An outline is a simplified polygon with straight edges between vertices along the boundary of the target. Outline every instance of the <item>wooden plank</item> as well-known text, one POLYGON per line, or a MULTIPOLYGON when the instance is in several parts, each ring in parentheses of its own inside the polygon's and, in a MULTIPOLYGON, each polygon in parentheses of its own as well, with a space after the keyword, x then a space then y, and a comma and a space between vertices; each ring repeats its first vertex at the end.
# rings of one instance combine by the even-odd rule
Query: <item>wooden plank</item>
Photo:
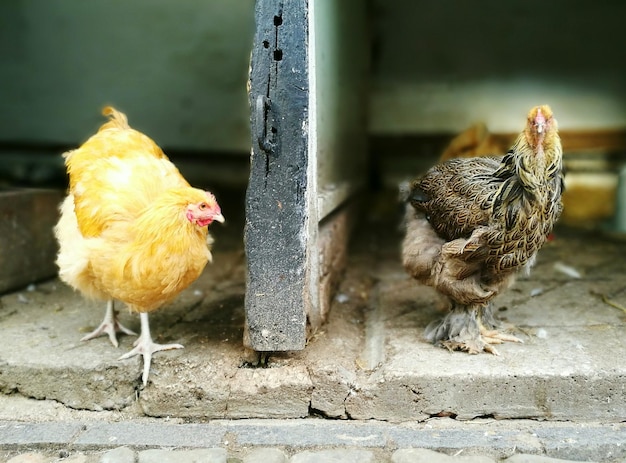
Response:
POLYGON ((284 3, 273 1, 256 2, 257 29, 253 46, 250 76, 250 99, 253 142, 250 179, 247 195, 245 240, 248 263, 248 283, 246 297, 246 325, 244 344, 258 351, 296 350, 304 348, 307 336, 322 324, 326 316, 337 280, 345 265, 351 210, 344 205, 366 182, 366 84, 367 68, 366 5, 358 0, 339 2, 331 0, 298 0, 284 3))
POLYGON ((0 293, 20 288, 43 279, 53 277, 57 272, 55 261, 57 250, 57 245, 53 233, 53 227, 58 219, 58 206, 62 198, 62 194, 54 190, 32 190, 14 190, 0 192, 0 293))
MULTIPOLYGON (((420 134, 394 135, 376 135, 371 138, 370 145, 372 152, 386 157, 401 156, 411 156, 426 155, 439 156, 451 140, 458 134, 454 133, 440 133, 420 134)), ((559 132, 566 156, 570 152, 584 151, 592 153, 602 153, 626 150, 626 129, 619 129, 559 130, 559 132)), ((497 143, 506 148, 510 147, 519 133, 509 132, 511 133, 493 132, 491 134, 497 143)))
POLYGON ((250 179, 246 199, 245 247, 248 264, 248 276, 246 292, 246 325, 244 344, 257 351, 301 350, 306 342, 306 314, 317 292, 310 289, 317 281, 316 253, 311 252, 311 244, 316 242, 317 218, 314 214, 316 193, 311 173, 315 171, 308 150, 308 106, 309 102, 307 0, 293 0, 283 3, 276 1, 258 1, 255 6, 256 28, 251 59, 249 100, 252 114, 252 146, 250 179))

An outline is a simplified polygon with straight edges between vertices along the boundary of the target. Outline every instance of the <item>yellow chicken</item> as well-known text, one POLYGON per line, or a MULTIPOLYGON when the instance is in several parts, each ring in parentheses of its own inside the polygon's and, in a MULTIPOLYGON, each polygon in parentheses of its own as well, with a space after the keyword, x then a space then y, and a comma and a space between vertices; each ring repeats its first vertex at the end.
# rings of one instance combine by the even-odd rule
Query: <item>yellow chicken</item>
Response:
POLYGON ((114 299, 122 301, 141 317, 141 333, 132 350, 119 359, 123 359, 142 354, 144 361, 142 381, 147 384, 152 355, 156 351, 183 348, 180 344, 158 344, 153 342, 150 332, 148 314, 171 300, 198 278, 211 256, 207 243, 208 226, 214 221, 224 222, 220 207, 211 193, 191 187, 158 146, 147 136, 129 127, 126 116, 113 108, 105 107, 102 114, 111 118, 79 148, 63 154, 69 177, 69 192, 61 207, 61 217, 54 230, 60 246, 57 261, 60 279, 88 297, 108 301, 105 317, 101 325, 81 340, 88 340, 106 333, 117 347, 116 331, 135 334, 118 322, 113 304, 114 299))

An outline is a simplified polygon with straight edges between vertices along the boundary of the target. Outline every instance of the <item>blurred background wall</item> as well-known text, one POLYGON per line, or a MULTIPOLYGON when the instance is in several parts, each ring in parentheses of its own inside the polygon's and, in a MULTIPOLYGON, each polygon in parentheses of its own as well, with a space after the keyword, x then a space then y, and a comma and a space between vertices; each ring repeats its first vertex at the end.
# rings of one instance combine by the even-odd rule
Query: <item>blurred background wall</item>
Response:
POLYGON ((248 114, 246 87, 249 52, 254 24, 253 0, 106 0, 82 1, 13 0, 0 3, 1 62, 0 85, 2 93, 2 110, 0 114, 0 140, 14 142, 74 144, 85 139, 103 120, 99 112, 104 104, 113 104, 127 112, 132 125, 155 136, 161 145, 190 150, 213 150, 223 152, 247 152, 249 143, 248 114))
POLYGON ((447 1, 373 0, 373 12, 375 37, 373 83, 371 106, 371 132, 375 134, 402 133, 457 132, 479 119, 498 132, 518 131, 524 126, 523 116, 531 106, 544 103, 552 104, 562 129, 626 128, 626 62, 621 57, 626 37, 623 20, 626 16, 626 4, 618 1, 591 2, 559 0, 549 2, 538 0, 511 1, 485 0, 470 2, 459 0, 447 1))
POLYGON ((251 42, 254 28, 254 0, 89 0, 13 0, 0 3, 0 162, 0 182, 33 185, 59 180, 60 153, 83 142, 104 120, 100 113, 103 106, 110 104, 127 113, 131 126, 150 135, 175 159, 179 160, 183 172, 199 178, 240 184, 246 181, 250 139, 246 86, 251 42), (211 167, 197 161, 208 155, 213 159, 211 167))
MULTIPOLYGON (((13 0, 0 3, 0 182, 38 184, 61 171, 60 153, 83 142, 102 122, 100 108, 109 103, 128 113, 130 124, 152 136, 181 167, 185 175, 244 186, 247 179, 250 138, 246 85, 254 23, 254 0, 62 0, 13 0)), ((361 44, 371 55, 367 113, 370 146, 370 183, 394 185, 403 177, 411 176, 434 162, 452 136, 480 120, 494 133, 512 134, 521 130, 527 110, 535 104, 551 103, 563 131, 603 132, 590 143, 567 146, 571 172, 584 172, 587 178, 609 189, 604 193, 614 195, 618 169, 623 165, 626 123, 626 63, 621 56, 626 37, 626 3, 617 1, 585 2, 577 0, 465 1, 368 0, 370 39, 361 44)))

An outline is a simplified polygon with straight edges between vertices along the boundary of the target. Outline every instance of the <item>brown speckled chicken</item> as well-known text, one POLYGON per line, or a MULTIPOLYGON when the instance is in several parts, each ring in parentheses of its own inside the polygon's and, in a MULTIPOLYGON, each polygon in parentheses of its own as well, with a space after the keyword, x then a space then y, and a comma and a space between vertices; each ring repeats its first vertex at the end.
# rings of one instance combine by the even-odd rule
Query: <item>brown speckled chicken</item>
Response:
POLYGON ((497 331, 498 324, 492 314, 491 299, 512 284, 517 273, 530 269, 541 246, 561 213, 562 171, 562 150, 556 122, 550 108, 544 104, 529 111, 526 127, 505 156, 455 159, 437 165, 412 183, 407 197, 406 234, 402 247, 403 264, 409 274, 423 283, 432 286, 450 301, 450 311, 443 320, 431 324, 424 333, 427 339, 451 349, 477 353, 484 351, 498 354, 492 345, 506 341, 521 342, 516 337, 497 331))

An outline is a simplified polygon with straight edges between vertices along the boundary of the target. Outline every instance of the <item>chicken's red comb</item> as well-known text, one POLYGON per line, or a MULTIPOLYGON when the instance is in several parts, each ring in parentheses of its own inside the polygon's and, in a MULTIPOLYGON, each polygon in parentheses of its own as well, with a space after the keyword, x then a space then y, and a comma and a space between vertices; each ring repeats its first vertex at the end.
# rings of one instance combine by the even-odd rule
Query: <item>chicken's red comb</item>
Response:
POLYGON ((528 120, 537 123, 545 123, 549 120, 553 118, 552 110, 549 105, 540 105, 532 108, 528 114, 528 120))
POLYGON ((538 123, 545 123, 546 121, 546 119, 542 111, 541 107, 540 106, 537 110, 537 113, 535 117, 535 122, 538 123))

